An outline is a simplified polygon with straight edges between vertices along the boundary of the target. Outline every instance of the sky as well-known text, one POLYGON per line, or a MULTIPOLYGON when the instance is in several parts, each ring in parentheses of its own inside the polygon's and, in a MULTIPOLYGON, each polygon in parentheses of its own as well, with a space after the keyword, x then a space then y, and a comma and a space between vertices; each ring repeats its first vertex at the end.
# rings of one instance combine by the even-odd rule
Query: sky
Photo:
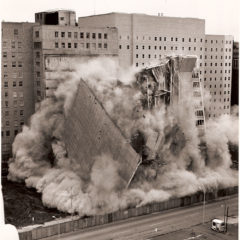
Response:
POLYGON ((206 34, 234 35, 234 40, 239 41, 240 29, 240 1, 238 0, 64 0, 37 0, 0 0, 0 21, 30 22, 34 22, 34 13, 46 10, 55 9, 70 9, 76 11, 77 17, 112 12, 143 13, 153 15, 157 15, 158 13, 162 13, 166 16, 183 17, 189 17, 205 19, 206 20, 205 24, 206 34))

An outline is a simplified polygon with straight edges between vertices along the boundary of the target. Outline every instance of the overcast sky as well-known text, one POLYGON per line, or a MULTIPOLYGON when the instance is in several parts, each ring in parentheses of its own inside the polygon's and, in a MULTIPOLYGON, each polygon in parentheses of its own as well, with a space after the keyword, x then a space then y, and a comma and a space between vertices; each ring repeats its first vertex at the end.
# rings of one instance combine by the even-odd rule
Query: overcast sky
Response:
POLYGON ((76 11, 77 17, 95 14, 99 14, 111 12, 142 13, 157 15, 157 13, 162 13, 166 16, 187 17, 192 17, 201 18, 206 20, 206 34, 220 34, 233 35, 235 40, 239 41, 239 33, 240 35, 239 27, 240 17, 239 0, 83 0, 37 0, 0 0, 0 20, 9 21, 23 21, 34 22, 34 13, 37 12, 52 9, 70 9, 76 11))

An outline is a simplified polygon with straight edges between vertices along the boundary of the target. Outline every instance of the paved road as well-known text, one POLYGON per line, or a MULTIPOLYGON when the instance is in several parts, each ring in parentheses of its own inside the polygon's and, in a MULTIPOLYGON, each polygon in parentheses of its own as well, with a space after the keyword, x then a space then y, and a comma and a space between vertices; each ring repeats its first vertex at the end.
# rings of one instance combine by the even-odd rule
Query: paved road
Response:
MULTIPOLYGON (((125 220, 113 223, 81 230, 75 232, 64 234, 59 236, 55 236, 44 239, 47 240, 54 240, 58 239, 65 240, 80 240, 84 239, 91 240, 110 240, 114 239, 119 240, 133 240, 150 239, 160 235, 197 225, 202 223, 203 217, 203 205, 196 205, 194 206, 184 207, 165 211, 143 216, 132 218, 125 220)), ((219 216, 223 216, 224 208, 224 203, 226 203, 229 208, 229 215, 238 215, 238 199, 237 195, 235 195, 210 203, 206 204, 205 209, 205 221, 208 222, 213 218, 219 216)))

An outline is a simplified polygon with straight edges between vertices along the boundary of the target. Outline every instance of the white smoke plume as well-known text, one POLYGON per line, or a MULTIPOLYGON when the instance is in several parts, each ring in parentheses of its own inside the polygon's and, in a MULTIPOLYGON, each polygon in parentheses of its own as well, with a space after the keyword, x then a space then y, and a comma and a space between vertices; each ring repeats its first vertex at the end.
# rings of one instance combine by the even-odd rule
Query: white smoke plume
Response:
POLYGON ((52 99, 43 100, 37 112, 33 115, 29 126, 24 126, 22 132, 17 135, 13 144, 13 158, 9 165, 9 173, 8 178, 13 181, 25 181, 26 185, 36 188, 38 192, 42 193, 42 202, 49 207, 55 207, 62 211, 71 213, 76 212, 82 215, 88 215, 109 212, 131 206, 139 206, 154 201, 163 201, 176 196, 183 196, 200 190, 237 185, 237 172, 231 169, 231 159, 228 148, 228 142, 238 145, 238 116, 224 116, 207 122, 206 141, 208 157, 206 161, 199 148, 200 141, 194 120, 192 108, 192 98, 186 93, 179 104, 170 109, 163 105, 157 110, 144 110, 141 104, 141 93, 135 84, 136 69, 122 70, 114 60, 106 58, 98 58, 92 60, 80 61, 72 60, 68 65, 58 66, 50 76, 58 81, 59 85, 52 99), (122 189, 123 180, 118 173, 118 165, 108 153, 98 156, 91 170, 90 181, 86 183, 78 174, 80 166, 75 160, 68 157, 62 138, 64 119, 72 105, 79 83, 82 79, 92 88, 108 113, 124 133, 125 137, 130 141, 132 136, 139 129, 146 140, 157 131, 159 135, 160 146, 156 149, 157 155, 157 161, 149 167, 143 165, 139 167, 130 189, 122 189), (70 68, 71 72, 62 71, 63 68, 70 68))

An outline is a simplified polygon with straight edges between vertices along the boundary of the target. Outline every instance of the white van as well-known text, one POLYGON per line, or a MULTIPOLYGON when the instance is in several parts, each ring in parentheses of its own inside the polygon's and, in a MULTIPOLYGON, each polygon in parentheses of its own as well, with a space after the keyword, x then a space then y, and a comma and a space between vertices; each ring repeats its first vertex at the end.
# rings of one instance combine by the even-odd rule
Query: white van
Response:
POLYGON ((225 225, 224 221, 223 221, 219 219, 214 219, 213 218, 212 223, 211 229, 215 231, 224 232, 225 230, 225 225))

